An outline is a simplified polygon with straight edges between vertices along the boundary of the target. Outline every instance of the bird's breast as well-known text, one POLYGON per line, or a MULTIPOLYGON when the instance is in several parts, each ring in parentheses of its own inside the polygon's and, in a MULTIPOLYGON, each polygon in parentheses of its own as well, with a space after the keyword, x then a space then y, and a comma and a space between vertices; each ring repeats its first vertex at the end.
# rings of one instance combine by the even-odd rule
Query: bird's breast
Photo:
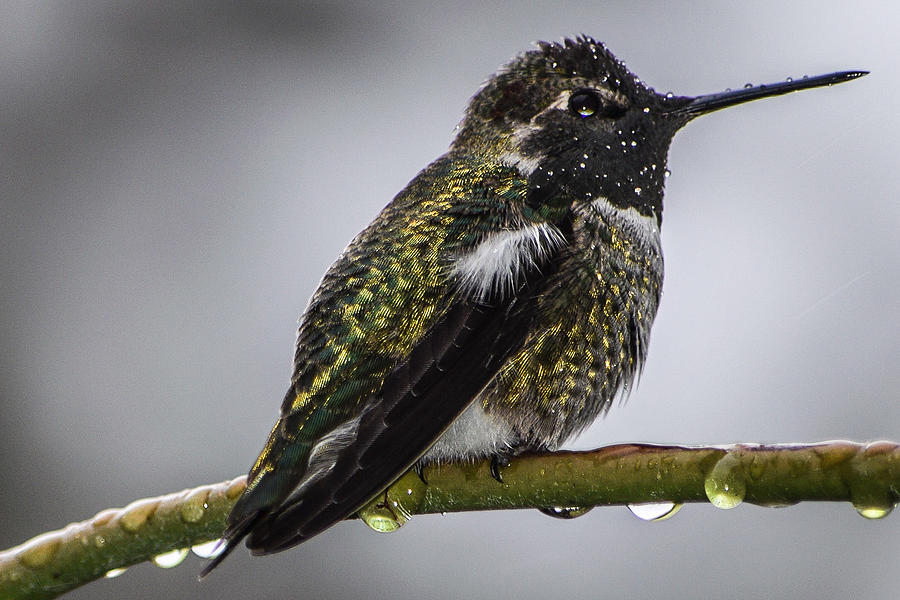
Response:
POLYGON ((479 399, 488 415, 510 425, 525 446, 554 448, 587 426, 608 409, 616 395, 633 382, 644 360, 651 326, 656 314, 662 282, 663 270, 658 223, 655 218, 642 215, 633 209, 619 209, 600 199, 579 208, 574 219, 572 241, 565 249, 558 271, 548 278, 540 293, 538 314, 524 346, 509 358, 479 399))

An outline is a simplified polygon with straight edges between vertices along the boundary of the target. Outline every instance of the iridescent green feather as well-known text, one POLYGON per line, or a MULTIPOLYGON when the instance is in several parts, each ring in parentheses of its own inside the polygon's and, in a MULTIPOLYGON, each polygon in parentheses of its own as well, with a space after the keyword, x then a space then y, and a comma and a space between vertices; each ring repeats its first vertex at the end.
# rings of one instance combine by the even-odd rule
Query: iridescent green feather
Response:
POLYGON ((293 383, 282 407, 282 415, 250 473, 247 491, 240 501, 230 522, 237 522, 256 511, 277 507, 301 481, 311 450, 324 435, 361 412, 364 406, 375 399, 386 376, 410 351, 450 304, 456 291, 450 273, 453 259, 470 250, 490 231, 496 231, 523 219, 521 209, 527 183, 516 170, 450 156, 438 160, 417 176, 350 245, 327 272, 302 319, 298 336, 293 383))

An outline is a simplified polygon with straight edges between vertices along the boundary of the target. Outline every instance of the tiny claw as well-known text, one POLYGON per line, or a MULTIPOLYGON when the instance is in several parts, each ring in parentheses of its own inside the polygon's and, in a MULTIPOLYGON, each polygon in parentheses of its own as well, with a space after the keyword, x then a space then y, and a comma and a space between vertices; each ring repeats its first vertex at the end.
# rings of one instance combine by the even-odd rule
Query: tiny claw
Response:
POLYGON ((510 465, 510 461, 507 457, 499 455, 495 455, 491 457, 490 468, 490 472, 493 478, 500 483, 504 483, 500 470, 510 465))
POLYGON ((428 485, 428 482, 424 474, 424 470, 425 466, 421 460, 415 463, 413 470, 419 478, 423 484, 428 485))

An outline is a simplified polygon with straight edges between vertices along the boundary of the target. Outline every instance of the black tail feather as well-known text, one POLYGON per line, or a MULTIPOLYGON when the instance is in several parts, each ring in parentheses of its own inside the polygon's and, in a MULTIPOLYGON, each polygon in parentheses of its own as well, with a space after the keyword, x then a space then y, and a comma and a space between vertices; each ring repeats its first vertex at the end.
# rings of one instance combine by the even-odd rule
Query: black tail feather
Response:
POLYGON ((219 555, 213 558, 203 568, 198 576, 198 580, 203 580, 238 546, 243 538, 248 535, 265 514, 261 511, 257 511, 248 515, 240 521, 229 526, 224 533, 221 544, 224 544, 224 549, 219 555))

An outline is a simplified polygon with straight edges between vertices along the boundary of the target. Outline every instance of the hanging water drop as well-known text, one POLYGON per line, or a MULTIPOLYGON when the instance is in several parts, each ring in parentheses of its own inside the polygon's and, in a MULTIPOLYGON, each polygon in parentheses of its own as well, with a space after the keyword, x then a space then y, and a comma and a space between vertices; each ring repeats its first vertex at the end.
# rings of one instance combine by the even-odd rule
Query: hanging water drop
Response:
POLYGON ((665 502, 629 504, 626 506, 634 516, 642 520, 654 522, 665 520, 673 516, 683 507, 683 503, 665 502))
POLYGON ((554 506, 556 507, 540 508, 538 510, 545 515, 560 519, 573 519, 582 516, 594 508, 591 506, 587 507, 569 506, 554 506))
POLYGON ((371 529, 380 533, 389 533, 400 529, 409 519, 411 515, 396 501, 388 501, 386 495, 382 495, 358 512, 358 517, 371 529))
POLYGON ((192 546, 191 551, 196 555, 201 558, 207 559, 216 557, 224 551, 225 545, 221 539, 220 539, 192 546))
POLYGON ((110 579, 115 578, 119 576, 125 572, 128 568, 118 568, 109 570, 105 573, 104 577, 110 579))
POLYGON ((851 488, 851 501, 853 506, 859 515, 867 519, 880 519, 885 517, 891 513, 896 504, 896 497, 890 492, 886 492, 877 487, 869 488, 863 484, 851 488))
POLYGON ((892 512, 893 508, 892 506, 862 506, 854 504, 854 507, 860 516, 870 520, 880 519, 885 517, 892 512))
POLYGON ((157 566, 163 568, 171 568, 177 566, 183 562, 189 553, 189 548, 180 548, 153 556, 150 560, 157 566))
MULTIPOLYGON (((880 519, 887 516, 898 503, 898 495, 897 490, 891 486, 885 486, 865 477, 866 472, 859 473, 860 478, 851 484, 850 495, 852 505, 860 516, 869 519, 880 519)), ((866 454, 879 452, 882 443, 874 442, 867 445, 866 454)))
POLYGON ((389 533, 397 530, 405 524, 405 521, 388 514, 375 514, 371 512, 364 513, 360 513, 360 517, 369 528, 380 533, 389 533))

